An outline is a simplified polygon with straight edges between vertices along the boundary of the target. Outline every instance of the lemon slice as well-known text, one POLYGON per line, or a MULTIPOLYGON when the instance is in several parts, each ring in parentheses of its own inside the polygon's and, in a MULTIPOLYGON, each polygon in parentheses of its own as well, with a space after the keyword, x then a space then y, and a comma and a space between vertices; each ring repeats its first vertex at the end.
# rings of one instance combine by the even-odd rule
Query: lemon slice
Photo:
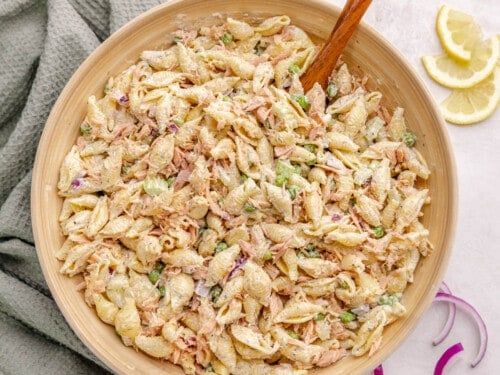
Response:
POLYGON ((441 104, 441 109, 446 120, 455 124, 470 124, 479 122, 490 116, 496 109, 500 100, 500 67, 497 67, 489 77, 474 87, 466 89, 454 90, 450 96, 441 104))
POLYGON ((481 42, 472 50, 471 59, 469 63, 458 63, 446 54, 437 56, 424 56, 422 59, 424 66, 430 76, 437 82, 449 88, 468 88, 476 85, 491 74, 496 64, 499 57, 499 42, 496 36, 481 42))
POLYGON ((450 56, 461 61, 466 62, 471 61, 471 53, 477 43, 481 38, 481 31, 479 27, 474 21, 472 16, 450 8, 446 6, 442 6, 439 11, 437 18, 436 25, 438 35, 443 47, 450 56))

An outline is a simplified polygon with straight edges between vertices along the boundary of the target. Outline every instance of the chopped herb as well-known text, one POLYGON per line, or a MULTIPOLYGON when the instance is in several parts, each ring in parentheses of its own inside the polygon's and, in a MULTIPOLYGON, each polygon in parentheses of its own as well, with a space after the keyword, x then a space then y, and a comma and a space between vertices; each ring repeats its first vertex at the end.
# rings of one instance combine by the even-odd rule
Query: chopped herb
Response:
POLYGON ((242 174, 240 177, 243 182, 247 180, 249 178, 246 174, 242 174))
POLYGON ((80 125, 80 131, 82 135, 87 136, 85 135, 90 135, 92 131, 92 127, 87 123, 85 122, 80 125))
POLYGON ((271 251, 266 251, 262 257, 262 260, 267 261, 272 259, 273 257, 273 255, 271 251))
POLYGON ((350 206, 354 206, 356 204, 356 200, 355 198, 351 198, 349 201, 349 204, 350 206))
POLYGON ((216 285, 210 289, 210 296, 211 300, 213 303, 217 302, 217 301, 220 296, 222 292, 222 287, 218 286, 220 285, 216 285))
POLYGON ((309 108, 310 104, 308 98, 304 95, 296 95, 292 98, 305 110, 306 110, 309 108))
POLYGON ((222 98, 223 101, 228 102, 232 99, 227 95, 224 95, 222 98))
POLYGON ((233 35, 231 33, 227 33, 227 32, 223 34, 220 39, 224 44, 228 44, 232 42, 234 39, 233 35))
POLYGON ((177 44, 178 43, 182 42, 182 38, 178 36, 174 36, 173 38, 173 42, 177 44))
POLYGON ((215 249, 215 253, 218 253, 227 249, 228 247, 227 243, 222 241, 217 244, 215 249))
POLYGON ((174 124, 178 126, 182 125, 183 123, 184 125, 184 121, 181 119, 177 118, 173 120, 174 124))
POLYGON ((323 313, 318 313, 314 319, 316 320, 314 321, 321 321, 325 319, 326 317, 327 316, 323 313))
POLYGON ((320 258, 321 256, 316 247, 312 244, 308 244, 305 249, 305 256, 308 258, 320 258))
POLYGON ((295 185, 290 185, 292 186, 287 187, 287 191, 288 191, 292 200, 294 200, 295 199, 297 195, 300 190, 300 188, 299 187, 295 185))
POLYGON ((348 311, 345 311, 341 313, 339 317, 342 323, 346 324, 356 319, 356 315, 348 311))
POLYGON ((158 289, 160 293, 161 298, 162 297, 166 296, 165 295, 166 290, 164 285, 161 285, 161 287, 160 285, 158 289))
POLYGON ((291 64, 288 69, 290 73, 294 74, 298 74, 300 72, 301 68, 296 64, 291 64))
POLYGON ((375 238, 382 238, 385 234, 385 232, 383 226, 378 226, 373 228, 373 233, 375 238))
POLYGON ((299 339, 300 338, 299 334, 292 330, 287 330, 287 334, 290 336, 295 339, 299 339))
POLYGON ((312 153, 316 153, 317 149, 317 146, 313 144, 305 144, 303 147, 308 151, 312 153))
POLYGON ((248 213, 251 213, 255 211, 256 210, 255 206, 254 206, 248 202, 244 204, 244 211, 248 213))
POLYGON ((403 139, 404 143, 409 147, 413 147, 416 143, 417 139, 417 137, 414 133, 410 132, 406 132, 405 134, 404 132, 403 139))
POLYGON ((334 98, 337 94, 338 92, 338 88, 334 83, 330 83, 327 87, 327 91, 326 92, 329 99, 330 99, 334 98))
POLYGON ((214 372, 214 370, 212 364, 210 364, 206 367, 206 371, 209 372, 214 372))

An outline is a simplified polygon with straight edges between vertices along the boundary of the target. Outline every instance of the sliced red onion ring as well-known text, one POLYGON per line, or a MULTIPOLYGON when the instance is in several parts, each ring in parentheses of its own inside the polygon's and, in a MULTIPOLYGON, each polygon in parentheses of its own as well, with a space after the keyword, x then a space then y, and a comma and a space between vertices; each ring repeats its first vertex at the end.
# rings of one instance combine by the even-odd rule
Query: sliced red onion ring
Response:
POLYGON ((486 326, 484 321, 480 315, 474 307, 467 302, 458 297, 446 293, 438 292, 436 296, 435 301, 441 301, 451 303, 457 307, 461 309, 473 318, 477 324, 479 329, 480 341, 480 346, 476 357, 471 364, 472 368, 478 365, 483 358, 486 352, 488 340, 488 335, 486 326))
POLYGON ((384 375, 384 373, 382 365, 380 365, 374 369, 373 374, 374 375, 384 375))
POLYGON ((238 270, 242 268, 246 263, 248 259, 249 258, 241 257, 236 261, 234 268, 233 266, 233 268, 230 272, 228 276, 227 280, 230 280, 238 270))
POLYGON ((442 375, 443 373, 444 368, 446 365, 451 359, 453 357, 460 352, 464 350, 464 349, 461 343, 460 342, 456 344, 455 344, 447 349, 439 359, 437 363, 436 364, 434 371, 434 375, 442 375))
MULTIPOLYGON (((448 336, 454 324, 455 319, 456 315, 456 308, 455 304, 451 304, 449 307, 447 319, 444 326, 440 332, 433 341, 434 346, 438 345, 445 340, 448 336)), ((451 291, 444 281, 439 289, 439 292, 443 292, 452 295, 451 291)))

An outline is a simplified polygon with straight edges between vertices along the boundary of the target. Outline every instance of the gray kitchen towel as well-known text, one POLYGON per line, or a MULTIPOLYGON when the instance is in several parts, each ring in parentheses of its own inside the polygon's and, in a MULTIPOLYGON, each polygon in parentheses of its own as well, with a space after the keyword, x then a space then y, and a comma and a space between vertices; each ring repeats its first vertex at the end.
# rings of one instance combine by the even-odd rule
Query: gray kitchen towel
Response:
POLYGON ((0 0, 0 374, 54 375, 59 374, 104 374, 110 371, 85 347, 68 326, 56 305, 44 280, 36 255, 30 222, 30 197, 31 171, 39 139, 50 110, 67 81, 85 58, 109 35, 129 20, 161 2, 156 0, 0 0))

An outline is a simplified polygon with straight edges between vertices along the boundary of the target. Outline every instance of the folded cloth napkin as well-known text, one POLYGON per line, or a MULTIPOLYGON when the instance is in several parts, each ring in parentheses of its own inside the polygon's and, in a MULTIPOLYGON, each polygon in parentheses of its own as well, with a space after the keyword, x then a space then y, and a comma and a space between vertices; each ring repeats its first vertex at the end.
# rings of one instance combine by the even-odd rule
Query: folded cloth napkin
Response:
POLYGON ((0 362, 0 374, 51 374, 104 374, 110 372, 81 342, 69 327, 58 309, 44 280, 35 251, 30 218, 30 197, 31 171, 39 138, 49 113, 60 92, 75 70, 92 51, 115 30, 137 15, 162 2, 158 0, 0 0, 0 362))

